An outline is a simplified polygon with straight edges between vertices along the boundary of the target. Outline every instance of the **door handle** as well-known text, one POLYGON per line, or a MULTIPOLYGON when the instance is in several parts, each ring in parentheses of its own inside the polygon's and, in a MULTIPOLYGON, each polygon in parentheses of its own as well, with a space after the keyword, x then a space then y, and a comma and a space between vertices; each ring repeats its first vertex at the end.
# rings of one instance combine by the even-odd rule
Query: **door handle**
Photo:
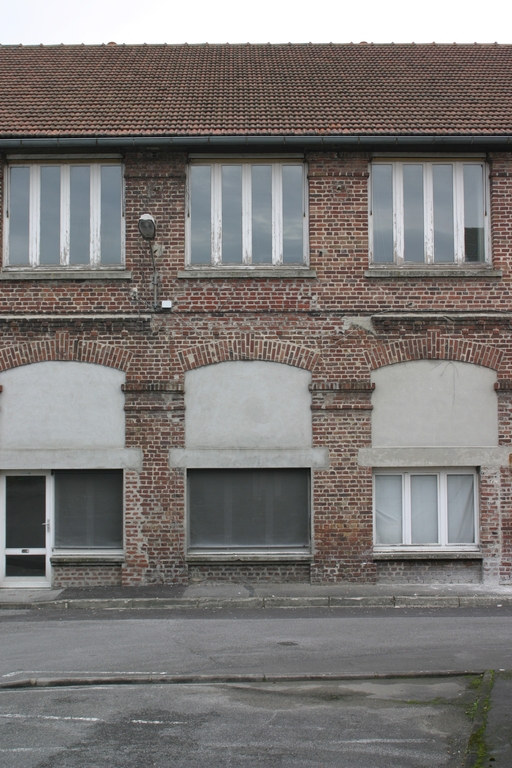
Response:
POLYGON ((46 529, 49 534, 50 530, 50 521, 49 519, 41 525, 46 526, 46 529))

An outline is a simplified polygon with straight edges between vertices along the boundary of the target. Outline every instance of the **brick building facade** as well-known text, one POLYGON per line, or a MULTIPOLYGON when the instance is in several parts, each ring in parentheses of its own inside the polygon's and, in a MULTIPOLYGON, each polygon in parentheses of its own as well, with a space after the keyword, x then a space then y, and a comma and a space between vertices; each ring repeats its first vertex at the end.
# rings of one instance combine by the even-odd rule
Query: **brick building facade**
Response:
POLYGON ((3 586, 129 585, 213 581, 508 582, 512 577, 512 359, 511 324, 512 92, 507 79, 512 52, 509 46, 360 46, 115 46, 0 49, 0 127, 3 263, 0 281, 0 444, 3 586), (142 213, 154 217, 157 236, 145 241, 137 229, 142 213), (502 88, 498 104, 491 82, 502 88))

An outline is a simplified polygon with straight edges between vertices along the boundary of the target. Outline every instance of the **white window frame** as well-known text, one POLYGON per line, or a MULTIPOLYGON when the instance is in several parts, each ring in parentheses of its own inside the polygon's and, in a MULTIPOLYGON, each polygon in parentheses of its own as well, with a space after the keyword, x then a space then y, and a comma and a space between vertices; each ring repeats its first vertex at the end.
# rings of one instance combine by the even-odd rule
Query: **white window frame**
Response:
POLYGON ((447 269, 451 267, 478 268, 491 263, 490 218, 490 200, 489 167, 483 159, 458 159, 437 157, 429 160, 411 157, 398 160, 383 157, 374 159, 370 166, 369 205, 369 239, 370 263, 373 267, 381 269, 403 266, 413 269, 428 266, 447 269), (409 262, 404 260, 404 218, 403 169, 404 165, 422 165, 424 169, 423 178, 424 208, 425 258, 423 262, 409 262), (432 169, 434 165, 453 165, 454 245, 454 262, 434 262, 434 219, 432 169), (374 262, 373 224, 373 201, 372 168, 376 165, 391 165, 393 182, 393 244, 394 258, 393 262, 374 262), (483 261, 473 262, 465 260, 464 226, 464 200, 463 169, 464 165, 477 165, 483 167, 484 181, 483 186, 484 202, 484 239, 485 257, 483 261))
POLYGON ((211 159, 192 159, 188 166, 209 166, 211 170, 211 209, 212 213, 211 232, 211 262, 203 264, 192 263, 191 242, 191 180, 189 171, 187 179, 186 230, 186 267, 199 270, 215 268, 232 270, 252 268, 263 269, 305 267, 309 265, 308 219, 307 167, 305 162, 299 158, 280 159, 258 158, 234 158, 211 159), (272 263, 253 263, 251 254, 252 236, 252 203, 251 168, 255 165, 272 166, 272 263), (221 254, 222 242, 222 168, 226 165, 242 165, 242 260, 241 264, 223 263, 221 254), (282 168, 286 166, 301 166, 303 170, 302 194, 303 198, 303 255, 302 262, 283 264, 283 231, 282 168))
POLYGON ((87 270, 94 269, 111 270, 124 269, 125 255, 125 198, 124 167, 119 161, 78 159, 74 160, 39 160, 35 162, 9 162, 6 168, 5 179, 4 239, 4 266, 10 270, 43 270, 50 271, 64 267, 68 270, 87 270), (42 167, 61 167, 60 237, 60 265, 39 264, 41 179, 41 171, 42 167), (122 183, 121 192, 121 262, 111 264, 101 263, 101 168, 108 165, 120 166, 122 183), (90 241, 89 245, 90 261, 84 264, 70 264, 70 168, 78 166, 90 168, 90 241), (29 216, 29 264, 9 264, 10 186, 10 171, 12 167, 20 168, 24 167, 30 169, 29 216))
MULTIPOLYGON (((0 472, 0 584, 7 586, 20 586, 24 587, 42 585, 49 585, 51 580, 51 559, 53 555, 84 557, 90 557, 102 560, 123 555, 125 547, 125 527, 124 523, 125 513, 125 479, 123 471, 123 544, 121 548, 67 547, 55 547, 55 525, 56 521, 55 508, 55 475, 53 470, 5 470, 0 472), (5 507, 6 491, 6 480, 7 476, 44 476, 46 481, 46 545, 45 549, 34 550, 31 554, 46 554, 46 577, 5 577, 5 554, 10 554, 5 548, 5 527, 6 511, 5 507)), ((11 553, 16 555, 16 550, 11 553)))
POLYGON ((414 467, 412 468, 378 469, 373 470, 372 484, 373 488, 373 547, 375 553, 405 552, 418 553, 445 552, 479 552, 479 493, 478 472, 472 468, 446 468, 414 467), (438 491, 438 521, 439 543, 420 545, 411 543, 410 475, 436 475, 438 479, 437 487, 438 491), (474 521, 475 541, 471 543, 448 543, 447 487, 447 475, 469 475, 473 477, 474 489, 474 521), (383 475, 402 475, 402 543, 396 544, 377 544, 376 539, 376 498, 375 477, 383 475))

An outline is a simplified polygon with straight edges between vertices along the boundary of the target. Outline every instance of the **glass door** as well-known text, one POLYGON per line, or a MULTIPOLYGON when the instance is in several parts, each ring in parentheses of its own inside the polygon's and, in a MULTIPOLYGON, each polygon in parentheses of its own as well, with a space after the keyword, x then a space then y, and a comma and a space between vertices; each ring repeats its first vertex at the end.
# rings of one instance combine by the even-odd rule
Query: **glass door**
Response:
POLYGON ((50 483, 46 474, 7 474, 2 478, 3 536, 2 578, 4 587, 25 587, 50 586, 50 577, 49 549, 48 544, 50 521, 48 512, 50 508, 48 496, 50 483))

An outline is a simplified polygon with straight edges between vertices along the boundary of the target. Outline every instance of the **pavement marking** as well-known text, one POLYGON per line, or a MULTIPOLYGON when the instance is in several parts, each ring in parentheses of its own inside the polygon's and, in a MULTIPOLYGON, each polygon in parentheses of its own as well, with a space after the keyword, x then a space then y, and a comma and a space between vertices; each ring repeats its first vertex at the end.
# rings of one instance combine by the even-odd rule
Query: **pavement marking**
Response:
POLYGON ((69 721, 101 722, 101 718, 89 717, 59 716, 43 715, 29 715, 14 713, 0 713, 0 718, 13 719, 41 719, 46 720, 69 721))
POLYGON ((38 675, 71 675, 128 675, 132 676, 139 675, 151 675, 160 676, 169 674, 168 672, 156 671, 109 671, 101 670, 97 671, 57 670, 18 670, 13 672, 2 674, 1 678, 10 678, 20 674, 29 675, 37 674, 38 675))

